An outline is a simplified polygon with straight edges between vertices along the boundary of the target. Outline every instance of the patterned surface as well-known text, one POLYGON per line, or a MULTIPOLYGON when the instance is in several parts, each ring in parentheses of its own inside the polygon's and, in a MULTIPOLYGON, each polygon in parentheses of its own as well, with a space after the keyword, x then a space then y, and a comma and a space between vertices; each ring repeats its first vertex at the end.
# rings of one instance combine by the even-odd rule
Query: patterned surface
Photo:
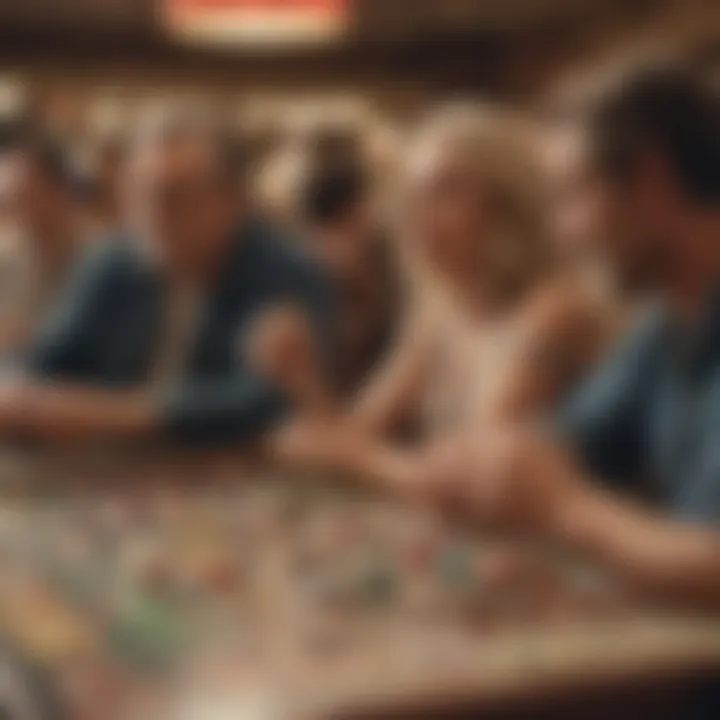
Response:
POLYGON ((23 653, 49 672, 75 717, 81 720, 263 718, 331 715, 342 709, 464 696, 493 698, 547 684, 560 686, 583 680, 720 663, 720 624, 651 617, 634 609, 595 574, 544 549, 507 541, 483 539, 452 529, 434 517, 300 479, 244 472, 220 459, 165 461, 89 460, 10 463, 6 457, 0 476, 5 478, 5 498, 0 508, 0 628, 23 653))

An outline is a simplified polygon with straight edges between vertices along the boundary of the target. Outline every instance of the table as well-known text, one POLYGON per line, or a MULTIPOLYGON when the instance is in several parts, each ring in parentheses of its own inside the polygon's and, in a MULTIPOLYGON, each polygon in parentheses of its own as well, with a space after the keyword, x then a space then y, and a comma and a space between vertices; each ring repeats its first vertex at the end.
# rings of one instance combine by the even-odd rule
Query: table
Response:
MULTIPOLYGON (((673 679, 681 690, 702 673, 720 674, 720 618, 684 617, 634 605, 609 579, 558 550, 508 538, 480 536, 421 511, 355 492, 334 480, 281 476, 224 454, 124 453, 3 454, 0 465, 0 630, 15 653, 35 670, 30 684, 48 706, 66 708, 71 720, 213 720, 217 718, 293 719, 454 716, 534 711, 576 697, 586 713, 593 692, 618 699, 629 688, 650 688, 650 699, 673 679)), ((35 712, 37 717, 59 718, 56 709, 35 712)))

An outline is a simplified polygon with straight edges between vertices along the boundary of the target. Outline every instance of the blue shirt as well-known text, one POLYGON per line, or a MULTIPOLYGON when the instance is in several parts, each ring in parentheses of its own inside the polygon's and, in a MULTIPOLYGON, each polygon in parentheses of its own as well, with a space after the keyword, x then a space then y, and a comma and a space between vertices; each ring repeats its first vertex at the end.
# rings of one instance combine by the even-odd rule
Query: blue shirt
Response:
POLYGON ((720 299, 708 304, 708 310, 694 328, 679 328, 666 311, 659 309, 650 314, 607 363, 578 392, 561 414, 560 425, 562 433, 590 472, 619 488, 649 494, 678 518, 720 525, 720 299))
MULTIPOLYGON (((252 329, 255 318, 267 308, 278 303, 291 303, 306 312, 318 346, 329 357, 334 346, 334 294, 323 272, 302 253, 298 243, 271 224, 252 217, 235 230, 221 274, 207 291, 202 316, 181 378, 156 400, 166 433, 175 440, 232 444, 250 441, 282 419, 289 403, 281 391, 255 372, 245 356, 243 340, 252 329)), ((162 277, 152 269, 130 239, 118 238, 93 248, 54 315, 39 334, 26 362, 30 372, 41 377, 120 388, 144 385, 150 372, 161 327, 164 289, 162 277)))

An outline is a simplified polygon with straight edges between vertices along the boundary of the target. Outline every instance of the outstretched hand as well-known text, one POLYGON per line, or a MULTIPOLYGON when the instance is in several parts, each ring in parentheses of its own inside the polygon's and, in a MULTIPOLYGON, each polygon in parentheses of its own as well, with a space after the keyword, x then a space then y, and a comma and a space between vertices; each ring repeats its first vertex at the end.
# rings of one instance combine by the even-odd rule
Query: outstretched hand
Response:
POLYGON ((258 372, 269 379, 288 394, 299 412, 315 414, 328 409, 331 403, 331 395, 322 376, 309 322, 304 313, 289 305, 275 306, 264 313, 256 320, 246 349, 251 363, 258 372))
POLYGON ((514 532, 553 533, 566 522, 566 514, 571 512, 576 500, 586 492, 586 486, 569 458, 551 442, 532 432, 515 427, 495 429, 489 428, 481 433, 441 443, 429 451, 422 467, 423 477, 421 483, 434 501, 468 515, 485 526, 514 532))

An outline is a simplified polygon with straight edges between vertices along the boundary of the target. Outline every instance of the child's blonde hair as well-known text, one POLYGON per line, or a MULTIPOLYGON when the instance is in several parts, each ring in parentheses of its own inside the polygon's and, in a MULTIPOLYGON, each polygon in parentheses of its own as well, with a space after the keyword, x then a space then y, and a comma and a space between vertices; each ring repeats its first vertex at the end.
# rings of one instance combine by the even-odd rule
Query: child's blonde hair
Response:
POLYGON ((511 111, 475 104, 446 107, 429 117, 421 126, 413 146, 416 150, 421 147, 441 145, 442 151, 449 154, 452 162, 465 169, 479 184, 491 209, 493 225, 489 265, 482 273, 484 278, 495 285, 495 290, 504 297, 513 297, 524 292, 545 276, 555 264, 555 252, 548 229, 546 186, 544 181, 535 132, 530 122, 511 111))

